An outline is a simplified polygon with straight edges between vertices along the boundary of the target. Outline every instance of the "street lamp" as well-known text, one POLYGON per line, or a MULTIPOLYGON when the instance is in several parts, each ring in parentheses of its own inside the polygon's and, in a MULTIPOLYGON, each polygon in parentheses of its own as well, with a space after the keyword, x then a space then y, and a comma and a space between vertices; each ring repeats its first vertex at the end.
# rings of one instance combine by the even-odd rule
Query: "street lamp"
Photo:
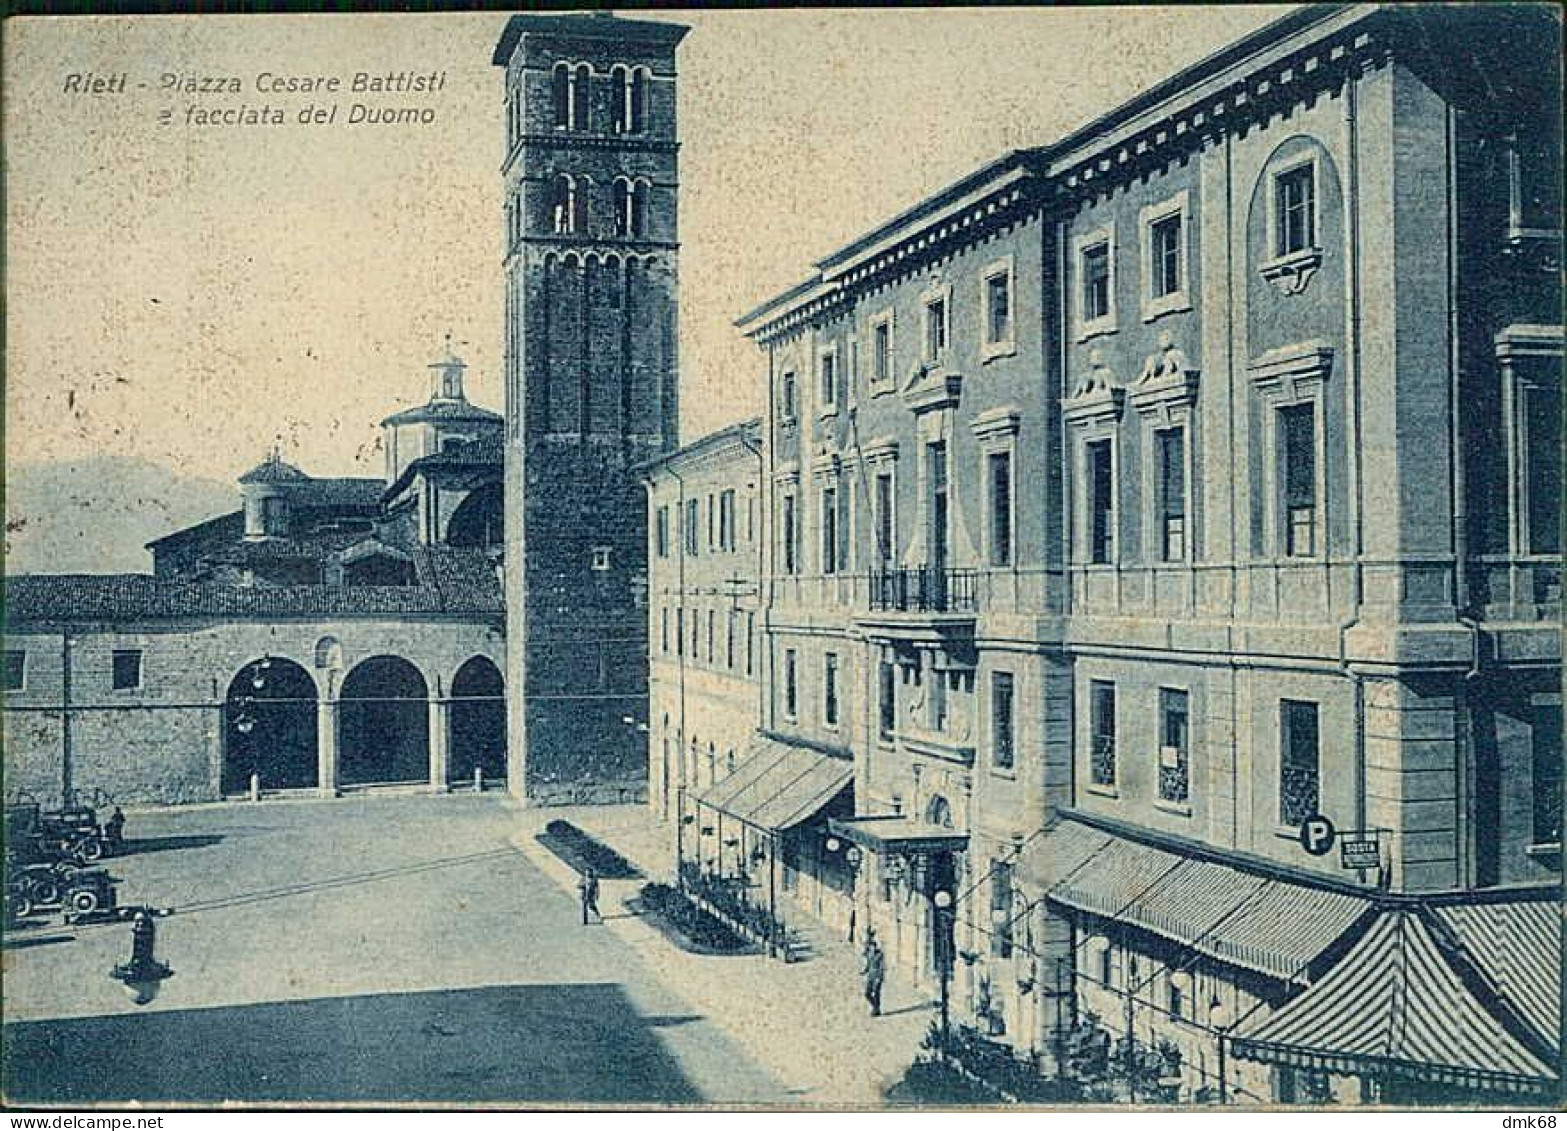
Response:
POLYGON ((931 896, 937 928, 936 955, 940 985, 940 1017, 943 1052, 950 1046, 950 985, 953 969, 953 897, 950 891, 941 888, 931 896))
POLYGON ((1211 1000, 1208 1019, 1217 1036, 1218 1060, 1219 1100, 1221 1105, 1229 1104, 1226 1067, 1226 1037, 1231 1018, 1229 1010, 1216 993, 1211 1000))
POLYGON ((137 1006, 149 1004, 158 996, 162 981, 174 975, 172 969, 155 958, 156 929, 153 920, 154 916, 168 916, 170 911, 145 906, 120 909, 122 917, 133 916, 131 954, 128 961, 113 968, 110 975, 120 983, 127 994, 137 1006))

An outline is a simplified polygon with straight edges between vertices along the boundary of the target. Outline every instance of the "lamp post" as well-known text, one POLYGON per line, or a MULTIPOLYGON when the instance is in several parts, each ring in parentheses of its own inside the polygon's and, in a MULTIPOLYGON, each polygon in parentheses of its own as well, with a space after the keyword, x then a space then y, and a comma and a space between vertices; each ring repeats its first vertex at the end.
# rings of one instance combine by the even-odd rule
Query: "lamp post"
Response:
POLYGON ((954 914, 952 893, 944 889, 935 891, 931 898, 937 929, 936 956, 940 986, 940 1018, 943 1052, 950 1046, 950 985, 953 969, 953 955, 954 943, 953 934, 954 914))
POLYGON ((158 995, 162 982, 173 975, 172 968, 155 958, 156 927, 153 920, 155 916, 168 916, 171 911, 145 906, 121 908, 121 917, 133 917, 131 955, 127 962, 114 966, 110 976, 119 982, 136 1005, 149 1005, 158 995))
POLYGON ((1219 1099, 1221 1106, 1229 1103, 1226 1066, 1226 1044, 1227 1030, 1231 1022, 1229 1010, 1216 993, 1211 1000, 1208 1019, 1217 1036, 1219 1099))

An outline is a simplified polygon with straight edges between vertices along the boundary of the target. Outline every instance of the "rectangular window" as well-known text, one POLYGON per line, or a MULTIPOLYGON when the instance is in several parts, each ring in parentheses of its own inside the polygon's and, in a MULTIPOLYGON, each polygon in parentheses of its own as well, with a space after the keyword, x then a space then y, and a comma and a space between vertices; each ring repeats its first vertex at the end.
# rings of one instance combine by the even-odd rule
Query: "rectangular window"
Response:
POLYGON ((19 649, 7 649, 5 653, 5 691, 14 692, 23 690, 25 686, 25 650, 19 649))
POLYGON ((661 558, 668 558, 670 525, 669 520, 669 509, 667 505, 659 507, 656 514, 655 537, 656 555, 661 558))
POLYGON ((1111 440, 1093 441, 1087 445, 1089 508, 1089 561, 1094 564, 1109 564, 1114 558, 1114 489, 1111 440))
POLYGON ((892 335, 891 323, 885 320, 875 324, 872 329, 873 343, 873 379, 878 383, 889 381, 893 378, 892 335))
POLYGON ((1563 742, 1562 709, 1559 704, 1535 705, 1532 732, 1533 807, 1532 843, 1539 845, 1560 845, 1562 840, 1562 775, 1563 742))
POLYGON ((661 651, 667 655, 670 649, 669 633, 670 635, 670 626, 669 607, 664 607, 661 611, 661 651))
POLYGON ((987 456, 990 501, 989 542, 989 557, 991 566, 1004 567, 1012 565, 1012 479, 1010 453, 994 453, 987 456))
POLYGON ((686 501, 684 525, 684 538, 686 555, 692 557, 697 556, 699 552, 699 513, 698 500, 693 498, 686 501))
MULTIPOLYGON (((948 485, 946 444, 940 441, 926 444, 926 464, 929 495, 928 520, 927 563, 932 570, 940 573, 945 570, 948 552, 948 485)), ((945 578, 941 577, 936 584, 944 583, 945 578)))
POLYGON ((684 655, 685 624, 684 607, 677 609, 676 634, 676 638, 675 642, 677 655, 684 655))
POLYGON ((1286 555, 1290 557, 1310 557, 1316 554, 1316 528, 1315 405, 1308 403, 1280 408, 1278 424, 1286 555))
POLYGON ((784 712, 787 718, 794 720, 797 716, 797 655, 795 649, 786 649, 784 656, 784 712))
POLYGON ((838 406, 838 385, 836 365, 836 353, 826 352, 820 357, 819 366, 821 411, 832 411, 838 406))
POLYGON ((707 496, 707 505, 706 509, 707 519, 707 547, 711 552, 718 543, 718 530, 716 496, 710 492, 707 496))
POLYGON ((1010 958, 1013 949, 1014 923, 1013 866, 1010 862, 993 861, 991 872, 991 954, 999 958, 1010 958))
POLYGON ((1015 763, 1014 700, 1014 677, 1012 673, 999 671, 992 674, 991 699, 993 767, 997 769, 1011 770, 1015 763))
POLYGON ((732 671, 735 666, 735 629, 736 613, 732 608, 726 615, 726 667, 732 671))
POLYGON ((986 343, 992 345, 1009 342, 1012 338, 1011 287, 1011 273, 1001 272, 985 278, 985 313, 986 343))
POLYGON ((1526 552, 1537 555, 1559 554, 1561 550, 1562 461, 1560 457, 1562 438, 1562 410, 1558 388, 1554 383, 1544 387, 1527 385, 1524 401, 1527 433, 1525 443, 1529 457, 1526 462, 1528 503, 1526 552))
POLYGON ((699 610, 693 609, 690 622, 690 654, 693 661, 699 658, 699 631, 700 615, 699 610))
POLYGON ((1276 234, 1275 254, 1280 257, 1314 248, 1316 244, 1314 186, 1314 165, 1306 164, 1278 175, 1275 179, 1276 234))
POLYGON ((780 383, 780 417, 785 423, 794 420, 797 414, 796 395, 796 379, 794 371, 784 371, 780 383))
POLYGON ((1186 803, 1189 798, 1189 717, 1188 693, 1182 690, 1160 689, 1159 799, 1173 803, 1186 803))
POLYGON ((945 298, 935 298, 928 301, 925 307, 926 359, 932 361, 940 359, 945 351, 947 343, 947 312, 945 298))
POLYGON ((745 644, 745 672, 748 677, 754 674, 754 655, 753 651, 754 635, 754 625, 755 613, 747 610, 746 617, 745 644))
POLYGON ((930 683, 929 722, 931 729, 938 733, 944 732, 948 719, 948 679, 949 673, 944 671, 935 671, 930 683))
POLYGON ((1319 811, 1319 793, 1318 707, 1316 703, 1287 700, 1281 700, 1279 809, 1280 823, 1288 827, 1297 827, 1319 811))
POLYGON ((837 727, 839 717, 838 684, 838 656, 834 653, 826 653, 824 657, 823 709, 823 722, 830 727, 837 727))
POLYGON ((896 674, 895 665, 886 661, 880 661, 878 668, 878 677, 879 693, 878 697, 879 737, 884 741, 892 741, 895 733, 896 719, 896 674))
POLYGON ((707 615, 707 658, 710 664, 715 659, 716 611, 709 609, 707 615))
POLYGON ((139 688, 142 682, 142 651, 138 649, 117 649, 112 651, 112 690, 129 690, 139 688))
POLYGON ((1115 684, 1105 681, 1091 681, 1090 686, 1090 779, 1093 784, 1112 788, 1117 781, 1116 752, 1116 699, 1115 684))
POLYGON ((794 495, 786 493, 781 500, 782 514, 781 519, 782 567, 784 574, 793 575, 796 571, 797 527, 796 500, 794 495))
POLYGON ((1166 297, 1182 290, 1181 246, 1182 230, 1181 216, 1176 214, 1154 222, 1149 228, 1150 254, 1150 296, 1154 298, 1166 297))
POLYGON ((1106 241, 1096 243, 1082 249, 1080 259, 1082 282, 1082 320, 1086 323, 1109 317, 1111 310, 1109 245, 1106 241))
POLYGON ((1184 560, 1186 555, 1185 444, 1184 429, 1177 428, 1156 432, 1159 485, 1158 495, 1162 560, 1167 562, 1184 560))
POLYGON ((884 565, 889 564, 895 559, 894 542, 894 508, 893 477, 891 473, 878 473, 875 478, 874 495, 874 524, 877 560, 884 565))
POLYGON ((720 494, 719 507, 720 548, 732 552, 736 545, 736 493, 734 489, 727 489, 720 494))
POLYGON ((824 488, 821 494, 822 517, 821 528, 821 567, 824 574, 836 574, 838 567, 838 556, 839 521, 837 492, 836 488, 824 488))

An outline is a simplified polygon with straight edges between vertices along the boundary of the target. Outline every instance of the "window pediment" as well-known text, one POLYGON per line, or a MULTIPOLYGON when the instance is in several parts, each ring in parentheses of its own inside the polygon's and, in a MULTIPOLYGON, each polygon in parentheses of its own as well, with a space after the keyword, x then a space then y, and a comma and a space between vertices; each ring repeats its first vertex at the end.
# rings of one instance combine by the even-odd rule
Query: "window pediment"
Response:
POLYGON ((1079 378, 1063 406, 1063 413, 1068 423, 1082 425, 1117 422, 1121 417, 1126 393, 1113 371, 1104 360, 1102 351, 1095 349, 1090 352, 1090 367, 1088 373, 1079 378))
POLYGON ((1189 408, 1195 400, 1198 386, 1199 371, 1191 365, 1184 352, 1175 345, 1170 334, 1166 332, 1160 335, 1160 349, 1146 358, 1140 376, 1130 389, 1130 398, 1135 409, 1141 414, 1170 416, 1174 410, 1189 408))
POLYGON ((917 415, 938 410, 955 409, 961 396, 962 376, 941 366, 923 362, 913 368, 910 379, 904 386, 902 394, 905 405, 917 415))
POLYGON ((1253 384, 1261 394, 1272 399, 1287 401, 1299 400, 1324 383, 1331 372, 1334 352, 1330 345, 1320 340, 1312 340, 1278 347, 1263 354, 1249 364, 1249 371, 1253 384))

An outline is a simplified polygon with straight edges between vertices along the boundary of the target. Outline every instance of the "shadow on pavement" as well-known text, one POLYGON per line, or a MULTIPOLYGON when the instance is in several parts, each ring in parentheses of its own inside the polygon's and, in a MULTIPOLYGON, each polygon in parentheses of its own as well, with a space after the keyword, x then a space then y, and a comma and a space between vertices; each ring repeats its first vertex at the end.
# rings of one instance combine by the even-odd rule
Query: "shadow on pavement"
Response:
POLYGON ((249 1102, 488 1103, 521 1102, 637 1105, 699 1103, 703 1100, 653 1029, 697 1020, 686 1016, 641 1017, 618 984, 500 985, 459 990, 388 994, 20 1023, 4 1026, 0 1081, 8 1103, 161 1102, 249 1102))
POLYGON ((74 941, 75 935, 27 936, 20 938, 11 938, 8 933, 0 942, 0 949, 7 950, 19 950, 59 943, 65 943, 74 941))
POLYGON ((198 834, 139 838, 125 838, 115 850, 114 855, 118 857, 183 849, 208 847, 221 843, 224 839, 223 835, 209 834, 198 834))

